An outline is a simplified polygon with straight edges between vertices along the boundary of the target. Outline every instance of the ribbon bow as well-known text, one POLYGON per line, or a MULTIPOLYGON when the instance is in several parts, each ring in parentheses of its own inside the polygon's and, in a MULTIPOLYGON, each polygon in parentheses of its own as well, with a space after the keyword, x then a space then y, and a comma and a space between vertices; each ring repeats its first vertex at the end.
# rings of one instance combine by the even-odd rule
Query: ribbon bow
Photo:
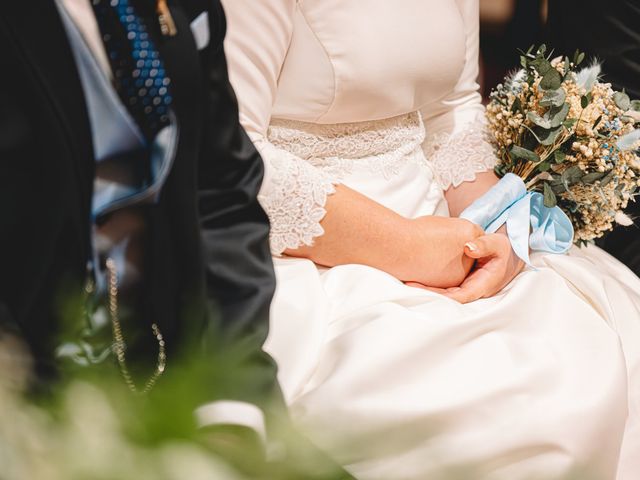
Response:
POLYGON ((468 220, 479 225, 488 233, 493 233, 506 223, 508 236, 513 249, 517 256, 530 265, 529 248, 534 251, 540 251, 557 254, 562 254, 569 250, 573 242, 574 232, 573 226, 567 215, 558 207, 549 208, 544 206, 544 196, 537 192, 527 192, 524 182, 520 177, 509 172, 498 183, 461 213, 460 217, 468 220))

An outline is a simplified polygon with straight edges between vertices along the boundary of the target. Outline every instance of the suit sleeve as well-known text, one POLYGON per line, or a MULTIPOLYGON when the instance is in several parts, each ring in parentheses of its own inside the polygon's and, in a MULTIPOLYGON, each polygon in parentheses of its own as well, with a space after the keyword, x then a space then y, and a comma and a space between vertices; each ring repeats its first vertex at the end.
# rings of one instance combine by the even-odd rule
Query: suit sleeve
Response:
POLYGON ((207 295, 215 317, 216 335, 210 336, 219 340, 214 348, 225 350, 225 361, 232 357, 238 363, 234 381, 227 390, 219 393, 220 399, 249 402, 263 407, 272 401, 278 404, 280 400, 275 364, 262 349, 268 330, 270 304, 275 288, 275 279, 268 241, 270 224, 257 198, 264 174, 262 159, 239 123, 237 102, 229 82, 222 41, 226 27, 222 8, 216 1, 210 12, 211 43, 203 53, 207 85, 206 114, 198 178, 198 195, 202 240, 206 270, 207 295))

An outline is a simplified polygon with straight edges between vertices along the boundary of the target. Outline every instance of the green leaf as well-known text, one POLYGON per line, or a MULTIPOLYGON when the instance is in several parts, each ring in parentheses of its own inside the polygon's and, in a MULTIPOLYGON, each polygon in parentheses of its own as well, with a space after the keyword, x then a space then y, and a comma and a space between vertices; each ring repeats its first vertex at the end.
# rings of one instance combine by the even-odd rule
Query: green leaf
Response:
POLYGON ((574 127, 578 120, 576 119, 568 119, 563 122, 563 126, 569 130, 574 127))
POLYGON ((632 110, 640 112, 640 100, 632 100, 631 103, 631 108, 632 110))
POLYGON ((581 52, 578 50, 577 49, 574 55, 573 62, 576 66, 580 64, 584 61, 585 57, 585 53, 581 52))
POLYGON ((556 164, 560 164, 564 162, 566 158, 566 154, 562 151, 560 150, 556 150, 554 153, 554 159, 556 164))
POLYGON ((559 107, 563 105, 566 99, 566 94, 563 88, 560 88, 556 90, 550 90, 546 92, 544 96, 540 101, 540 105, 543 106, 548 107, 552 106, 559 107))
POLYGON ((531 111, 527 113, 527 119, 534 123, 536 125, 544 129, 550 129, 551 127, 551 121, 550 119, 541 117, 538 113, 531 111))
POLYGON ((548 171, 551 167, 551 164, 547 161, 540 163, 537 168, 540 172, 544 172, 548 171))
POLYGON ((562 173, 561 178, 562 182, 570 185, 580 180, 583 176, 583 171, 577 166, 575 165, 570 167, 562 173))
POLYGON ((540 83, 540 88, 547 90, 555 90, 561 87, 562 81, 562 77, 560 73, 555 69, 553 68, 545 73, 540 83))
POLYGON ((553 145, 562 131, 562 127, 559 126, 554 129, 546 129, 538 131, 536 133, 542 145, 547 146, 553 145))
POLYGON ((532 151, 519 146, 513 145, 510 150, 510 154, 512 158, 517 158, 536 163, 540 161, 539 157, 536 153, 532 151))
POLYGON ((554 208, 557 204, 557 199, 555 194, 553 190, 550 185, 546 182, 543 183, 544 206, 548 208, 554 208))
POLYGON ((567 103, 563 103, 561 107, 553 107, 549 110, 548 115, 550 122, 550 128, 555 128, 561 126, 568 114, 571 106, 567 103))
POLYGON ((601 121, 603 117, 601 114, 596 120, 594 123, 593 128, 595 130, 601 121))
POLYGON ((624 92, 616 92, 613 97, 615 104, 622 110, 626 112, 631 108, 631 101, 628 95, 624 92))
POLYGON ((616 173, 612 170, 603 178, 600 185, 603 187, 607 185, 614 179, 615 174, 616 173))
POLYGON ((589 185, 594 183, 598 180, 602 179, 606 174, 607 173, 601 172, 595 172, 584 175, 581 179, 581 182, 589 185))
POLYGON ((592 94, 590 93, 587 94, 581 97, 581 106, 583 109, 587 107, 591 102, 592 98, 592 94))
POLYGON ((553 68, 550 63, 546 58, 542 57, 537 57, 536 59, 529 62, 532 67, 534 67, 537 72, 542 76, 543 76, 553 68))
POLYGON ((516 97, 513 104, 511 108, 511 111, 515 113, 515 112, 522 111, 522 105, 521 101, 519 97, 516 97))

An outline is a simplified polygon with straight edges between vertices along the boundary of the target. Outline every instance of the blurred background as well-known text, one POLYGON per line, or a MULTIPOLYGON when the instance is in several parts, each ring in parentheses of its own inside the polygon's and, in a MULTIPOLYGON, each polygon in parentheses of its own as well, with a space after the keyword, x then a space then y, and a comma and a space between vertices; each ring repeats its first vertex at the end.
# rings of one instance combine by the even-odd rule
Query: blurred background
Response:
POLYGON ((519 56, 516 49, 526 50, 530 45, 542 43, 544 39, 544 27, 546 20, 548 0, 480 0, 481 34, 481 75, 480 80, 483 97, 487 97, 493 87, 501 82, 507 72, 519 66, 519 56))

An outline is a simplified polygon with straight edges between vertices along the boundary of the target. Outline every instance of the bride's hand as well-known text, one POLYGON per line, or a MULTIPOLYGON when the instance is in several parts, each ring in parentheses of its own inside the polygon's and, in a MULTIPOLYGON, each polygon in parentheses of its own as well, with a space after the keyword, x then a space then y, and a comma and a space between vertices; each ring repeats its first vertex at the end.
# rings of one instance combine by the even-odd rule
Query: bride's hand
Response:
POLYGON ((466 244, 475 240, 484 235, 484 231, 478 226, 466 220, 457 218, 432 216, 425 216, 410 220, 411 225, 410 229, 413 246, 409 248, 408 255, 404 254, 407 261, 403 262, 403 268, 396 272, 396 276, 409 284, 416 282, 422 285, 443 289, 458 286, 464 281, 475 263, 475 259, 466 255, 464 249, 466 244))
POLYGON ((515 255, 508 238, 503 232, 480 237, 465 246, 465 253, 469 258, 477 260, 476 267, 459 287, 444 289, 429 289, 438 292, 461 303, 468 303, 478 299, 490 297, 496 294, 506 286, 524 268, 524 262, 515 255))

